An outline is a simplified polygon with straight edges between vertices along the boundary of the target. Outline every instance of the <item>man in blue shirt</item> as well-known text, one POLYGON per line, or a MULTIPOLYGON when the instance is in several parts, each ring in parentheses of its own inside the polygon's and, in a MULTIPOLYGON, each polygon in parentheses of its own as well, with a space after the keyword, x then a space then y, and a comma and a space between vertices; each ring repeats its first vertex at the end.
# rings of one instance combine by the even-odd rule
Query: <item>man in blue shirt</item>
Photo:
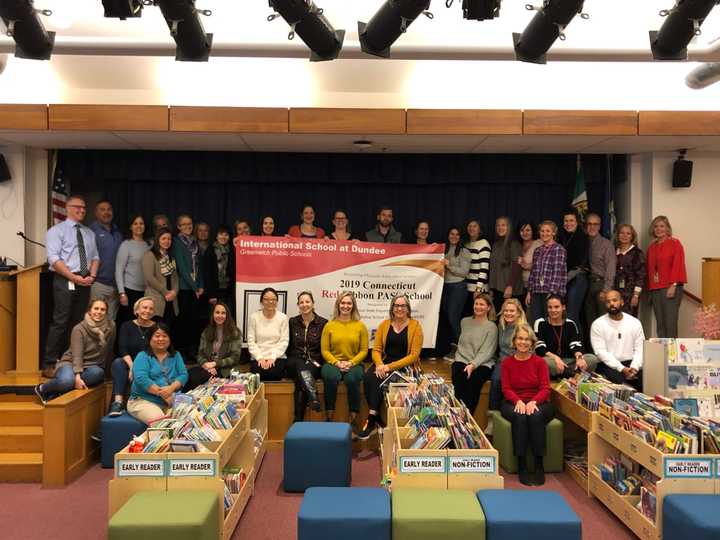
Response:
POLYGON ((54 273, 53 284, 53 316, 46 342, 44 375, 51 375, 58 360, 67 348, 71 329, 82 320, 88 307, 91 286, 97 277, 99 258, 93 231, 81 223, 87 211, 85 200, 79 196, 70 196, 66 203, 67 219, 48 230, 46 237, 47 258, 50 269, 54 273))
POLYGON ((100 200, 95 207, 95 215, 96 221, 89 227, 95 234, 96 243, 100 261, 96 279, 91 288, 91 298, 102 298, 108 303, 108 311, 107 315, 110 320, 115 320, 119 306, 119 300, 115 280, 116 257, 123 238, 118 228, 113 222, 113 206, 108 200, 100 200))

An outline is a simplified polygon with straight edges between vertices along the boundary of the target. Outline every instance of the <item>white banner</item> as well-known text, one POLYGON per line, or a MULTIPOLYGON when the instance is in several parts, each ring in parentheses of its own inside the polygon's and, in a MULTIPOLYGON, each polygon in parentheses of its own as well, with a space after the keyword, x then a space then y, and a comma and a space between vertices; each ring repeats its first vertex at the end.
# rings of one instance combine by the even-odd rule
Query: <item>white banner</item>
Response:
POLYGON ((434 347, 443 282, 444 267, 443 262, 444 244, 427 245, 395 244, 307 239, 244 236, 236 239, 237 323, 246 337, 249 313, 260 309, 260 294, 263 288, 272 287, 278 291, 279 297, 278 309, 290 316, 297 315, 296 295, 305 289, 314 295, 316 313, 331 320, 335 299, 340 291, 350 290, 355 294, 362 320, 367 325, 371 344, 377 327, 381 321, 388 318, 390 301, 398 293, 407 294, 412 308, 412 316, 421 323, 424 333, 424 347, 434 347))

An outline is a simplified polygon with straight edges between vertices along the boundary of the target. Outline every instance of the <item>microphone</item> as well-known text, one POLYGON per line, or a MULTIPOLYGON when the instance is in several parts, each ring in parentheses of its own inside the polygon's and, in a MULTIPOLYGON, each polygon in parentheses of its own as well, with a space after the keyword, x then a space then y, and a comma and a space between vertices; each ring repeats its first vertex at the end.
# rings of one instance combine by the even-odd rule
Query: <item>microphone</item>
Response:
POLYGON ((44 248, 46 247, 45 245, 39 242, 29 238, 21 231, 17 231, 16 235, 21 237, 24 241, 44 248))

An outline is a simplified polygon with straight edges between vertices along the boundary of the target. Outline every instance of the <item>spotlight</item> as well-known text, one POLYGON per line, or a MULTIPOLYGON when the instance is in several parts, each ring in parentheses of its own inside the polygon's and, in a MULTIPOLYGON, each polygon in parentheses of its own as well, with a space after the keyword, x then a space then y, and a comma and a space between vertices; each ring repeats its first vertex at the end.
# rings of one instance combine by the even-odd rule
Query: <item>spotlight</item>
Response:
POLYGON ((358 30, 362 51, 369 54, 386 58, 390 58, 390 47, 416 18, 422 13, 432 20, 433 14, 427 11, 430 6, 430 0, 386 0, 385 2, 367 24, 362 22, 358 22, 358 30))
POLYGON ((13 38, 16 44, 15 56, 19 58, 42 60, 50 59, 54 44, 55 33, 46 31, 38 16, 38 13, 48 16, 53 13, 49 10, 38 10, 34 8, 33 0, 5 0, 0 3, 0 15, 7 29, 7 35, 13 38))
POLYGON ((584 0, 544 0, 543 5, 539 8, 526 3, 526 10, 537 10, 536 14, 525 29, 522 34, 513 33, 514 46, 517 59, 526 62, 542 64, 546 63, 545 54, 557 39, 565 40, 564 28, 571 22, 575 15, 580 13, 582 19, 589 19, 588 15, 582 12, 584 0))
MULTIPOLYGON (((462 4, 463 18, 467 20, 489 20, 498 17, 500 13, 501 4, 501 0, 463 0, 462 4)), ((447 0, 446 3, 447 7, 451 6, 454 0, 447 0)))
POLYGON ((660 10, 660 16, 667 17, 659 31, 650 31, 651 51, 655 60, 687 60, 687 47, 693 37, 701 34, 700 27, 710 12, 720 0, 676 0, 675 4, 670 10, 660 10))
POLYGON ((195 6, 195 0, 155 0, 155 4, 159 6, 177 46, 176 51, 176 60, 183 61, 208 61, 212 45, 212 34, 206 34, 199 18, 198 13, 208 16, 213 13, 209 10, 198 10, 195 6))
POLYGON ((120 20, 124 20, 128 18, 136 18, 142 15, 143 5, 152 5, 152 0, 143 1, 141 0, 101 0, 104 7, 104 16, 107 18, 119 18, 120 20))
POLYGON ((335 30, 323 14, 323 9, 317 7, 312 0, 269 0, 269 5, 277 12, 267 17, 269 22, 280 16, 292 27, 287 39, 292 40, 296 32, 311 51, 310 61, 334 60, 338 56, 343 44, 345 30, 335 30))

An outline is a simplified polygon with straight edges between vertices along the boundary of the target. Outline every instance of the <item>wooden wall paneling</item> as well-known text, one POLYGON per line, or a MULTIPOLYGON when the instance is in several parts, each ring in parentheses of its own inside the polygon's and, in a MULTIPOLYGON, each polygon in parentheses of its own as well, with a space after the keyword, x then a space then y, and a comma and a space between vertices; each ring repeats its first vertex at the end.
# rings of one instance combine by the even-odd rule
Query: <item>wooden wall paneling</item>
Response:
POLYGON ((291 108, 289 113, 290 133, 321 134, 406 134, 406 111, 401 109, 374 109, 314 108, 291 108))
POLYGON ((522 110, 488 110, 466 109, 407 109, 407 133, 437 135, 447 134, 470 135, 474 134, 487 135, 521 135, 523 118, 522 110))
POLYGON ((285 108, 253 108, 231 107, 170 107, 170 130, 180 132, 215 132, 238 133, 287 133, 289 129, 289 111, 285 108))
POLYGON ((2 104, 0 107, 0 129, 7 130, 48 130, 48 107, 43 104, 2 104))
POLYGON ((0 279, 0 374, 15 369, 16 355, 16 289, 15 281, 11 279, 0 279))
POLYGON ((169 111, 167 106, 105 105, 75 105, 63 104, 49 106, 49 130, 104 131, 169 131, 169 111))
POLYGON ((639 135, 720 135, 720 112, 716 111, 639 111, 639 135))
POLYGON ((638 120, 636 111, 607 111, 547 110, 525 110, 523 114, 523 134, 530 135, 638 135, 638 120))

